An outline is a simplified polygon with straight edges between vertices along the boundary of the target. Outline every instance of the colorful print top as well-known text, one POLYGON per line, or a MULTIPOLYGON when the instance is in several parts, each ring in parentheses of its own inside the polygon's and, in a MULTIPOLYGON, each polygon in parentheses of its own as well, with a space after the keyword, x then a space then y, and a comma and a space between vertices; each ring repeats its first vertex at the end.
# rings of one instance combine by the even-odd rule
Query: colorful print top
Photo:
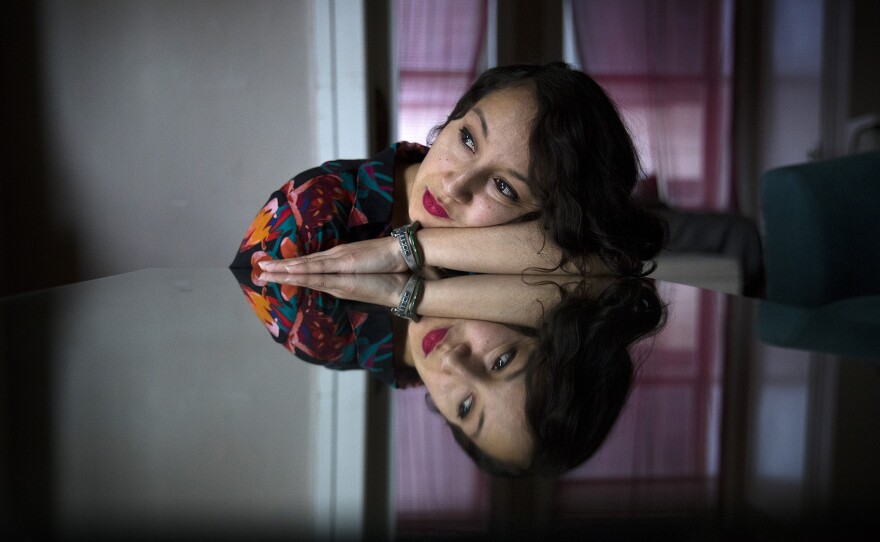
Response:
POLYGON ((393 176, 396 162, 414 163, 423 161, 428 149, 418 144, 399 142, 367 160, 343 160, 331 161, 299 174, 271 195, 246 232, 231 267, 250 306, 275 340, 300 359, 334 369, 363 368, 384 382, 395 387, 407 387, 420 382, 414 369, 398 366, 393 359, 393 336, 389 314, 385 308, 363 309, 364 305, 336 299, 332 296, 290 285, 267 283, 259 279, 260 271, 255 263, 267 259, 283 259, 325 250, 344 243, 389 236, 393 194, 393 176))
POLYGON ((408 163, 422 162, 428 150, 426 146, 400 141, 367 160, 342 160, 330 161, 297 175, 272 194, 249 227, 230 267, 237 268, 251 268, 263 259, 284 259, 326 250, 339 244, 382 237, 389 235, 393 195, 394 166, 397 161, 408 163))

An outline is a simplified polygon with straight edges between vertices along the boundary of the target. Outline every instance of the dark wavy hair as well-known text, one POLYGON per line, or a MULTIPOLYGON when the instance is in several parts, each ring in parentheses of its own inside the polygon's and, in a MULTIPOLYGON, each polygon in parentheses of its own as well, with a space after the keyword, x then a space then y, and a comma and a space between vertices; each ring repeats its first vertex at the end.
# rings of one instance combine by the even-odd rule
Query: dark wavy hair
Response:
POLYGON ((631 139, 615 106, 599 85, 587 75, 560 62, 538 65, 510 65, 485 70, 459 100, 445 122, 434 128, 428 138, 430 143, 449 122, 464 117, 479 100, 496 91, 521 86, 531 88, 538 107, 529 138, 531 188, 543 205, 543 210, 537 216, 550 239, 562 249, 563 256, 557 267, 572 264, 583 272, 590 255, 597 254, 610 270, 621 276, 643 276, 653 271, 653 264, 646 271, 644 262, 653 260, 665 242, 666 232, 663 221, 657 216, 634 205, 631 194, 640 173, 639 161, 631 139))
POLYGON ((634 365, 629 349, 633 343, 660 330, 665 322, 666 311, 652 281, 644 279, 623 279, 612 284, 595 300, 587 296, 584 282, 572 291, 564 292, 561 302, 548 313, 537 333, 539 344, 527 365, 525 415, 536 442, 531 464, 525 468, 509 465, 485 453, 457 426, 448 424, 457 442, 480 468, 494 475, 511 477, 540 476, 557 476, 576 467, 593 455, 608 435, 628 396, 634 373, 634 365))

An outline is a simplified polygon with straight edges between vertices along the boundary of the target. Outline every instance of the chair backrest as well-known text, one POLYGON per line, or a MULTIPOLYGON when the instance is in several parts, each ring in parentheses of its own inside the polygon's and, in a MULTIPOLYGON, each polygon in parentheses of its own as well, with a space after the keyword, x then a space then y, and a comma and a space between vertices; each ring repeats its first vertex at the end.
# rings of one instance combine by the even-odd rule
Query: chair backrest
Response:
POLYGON ((809 307, 795 306, 767 301, 760 303, 758 311, 758 335, 763 342, 785 347, 833 353, 874 360, 880 366, 880 296, 862 296, 835 301, 819 307, 809 307))
POLYGON ((762 202, 765 233, 765 261, 767 277, 767 297, 774 301, 804 306, 816 306, 844 298, 880 294, 880 151, 785 167, 767 171, 762 178, 762 202))

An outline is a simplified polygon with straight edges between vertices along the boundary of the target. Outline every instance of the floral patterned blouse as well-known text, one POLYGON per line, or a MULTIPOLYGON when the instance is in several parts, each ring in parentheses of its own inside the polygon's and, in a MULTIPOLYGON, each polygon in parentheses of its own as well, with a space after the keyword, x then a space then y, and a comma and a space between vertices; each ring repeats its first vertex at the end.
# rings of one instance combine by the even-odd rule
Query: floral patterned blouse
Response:
POLYGON ((267 259, 284 259, 326 250, 339 244, 387 236, 390 232, 394 168, 397 161, 412 163, 423 161, 428 149, 418 144, 399 142, 366 160, 343 160, 331 161, 299 174, 271 195, 245 233, 231 267, 251 307, 275 340, 301 360, 335 369, 365 368, 385 383, 400 388, 420 383, 414 369, 398 366, 393 359, 393 334, 387 309, 339 300, 329 295, 290 285, 261 282, 256 262, 267 259))
POLYGON ((398 142, 367 160, 342 160, 330 161, 297 175, 272 194, 248 228, 230 267, 251 268, 263 259, 284 259, 326 250, 339 244, 387 236, 390 232, 394 167, 397 161, 415 163, 423 160, 429 148, 414 143, 398 142))

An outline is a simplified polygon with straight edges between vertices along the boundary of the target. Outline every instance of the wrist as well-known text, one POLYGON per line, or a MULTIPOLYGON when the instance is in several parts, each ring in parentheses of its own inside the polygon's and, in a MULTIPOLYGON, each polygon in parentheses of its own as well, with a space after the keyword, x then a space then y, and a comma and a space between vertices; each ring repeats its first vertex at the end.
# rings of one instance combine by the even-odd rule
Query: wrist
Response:
POLYGON ((396 316, 418 322, 420 318, 415 309, 424 284, 423 279, 417 274, 412 274, 401 292, 397 307, 391 307, 391 312, 396 316))
POLYGON ((424 261, 418 247, 416 240, 416 233, 421 227, 419 222, 416 221, 411 224, 405 225, 395 229, 391 232, 391 236, 396 238, 401 256, 410 270, 414 273, 418 273, 424 266, 424 261))

